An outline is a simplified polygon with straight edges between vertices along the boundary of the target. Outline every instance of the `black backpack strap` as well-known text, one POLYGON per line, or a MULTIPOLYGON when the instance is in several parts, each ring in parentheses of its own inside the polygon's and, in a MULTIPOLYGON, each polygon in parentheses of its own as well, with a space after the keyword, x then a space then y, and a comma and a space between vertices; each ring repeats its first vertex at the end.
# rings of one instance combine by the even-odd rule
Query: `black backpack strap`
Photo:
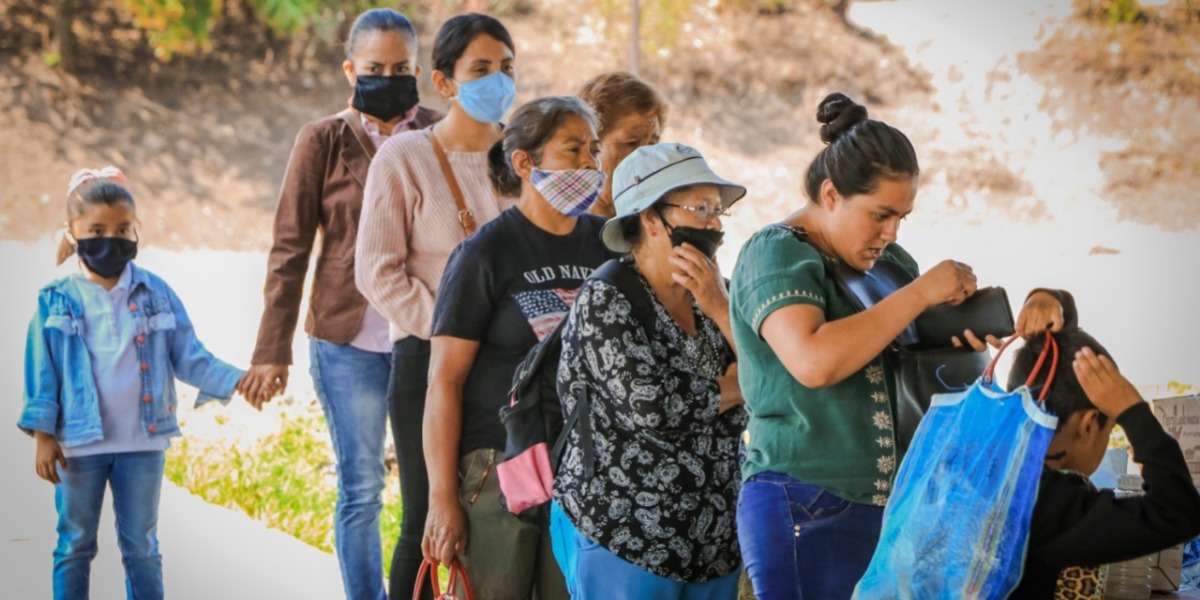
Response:
MULTIPOLYGON (((630 303, 632 316, 640 322, 643 328, 649 329, 653 325, 655 318, 652 299, 637 272, 619 259, 610 259, 600 266, 590 277, 606 282, 617 288, 630 303)), ((578 390, 576 404, 570 414, 565 417, 562 431, 551 452, 556 464, 560 464, 570 432, 577 424, 580 428, 580 448, 583 453, 584 477, 591 478, 594 474, 594 448, 590 415, 589 389, 586 385, 573 386, 578 390)))
POLYGON ((569 433, 577 423, 580 427, 580 447, 583 453, 584 477, 590 479, 594 474, 594 464, 592 431, 590 418, 581 418, 590 411, 588 386, 580 385, 575 388, 579 390, 574 408, 565 420, 562 432, 552 448, 553 465, 556 471, 564 455, 569 437, 569 433))
POLYGON ((640 322, 644 328, 649 328, 654 322, 653 302, 638 273, 620 259, 610 259, 602 265, 593 273, 592 277, 610 284, 617 288, 631 304, 632 316, 640 322))

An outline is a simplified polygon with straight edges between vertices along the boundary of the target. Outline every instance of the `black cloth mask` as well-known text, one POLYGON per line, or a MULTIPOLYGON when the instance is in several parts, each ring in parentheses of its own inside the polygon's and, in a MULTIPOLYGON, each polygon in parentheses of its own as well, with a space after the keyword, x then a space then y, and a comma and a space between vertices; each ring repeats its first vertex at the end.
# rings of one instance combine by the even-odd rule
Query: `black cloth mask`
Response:
POLYGON ((419 98, 416 77, 411 75, 382 76, 377 75, 360 75, 356 79, 355 91, 351 106, 355 109, 386 122, 404 114, 418 104, 419 98))
POLYGON ((678 246, 686 242, 711 259, 715 259, 715 255, 717 250, 723 242, 724 232, 720 230, 706 229, 682 226, 672 228, 668 235, 673 246, 678 246))
POLYGON ((109 279, 119 277, 129 262, 136 257, 138 248, 138 241, 117 237, 95 237, 76 240, 76 252, 90 271, 103 278, 109 279))
POLYGON ((659 218, 667 230, 672 246, 678 246, 685 242, 691 245, 707 257, 715 260, 715 255, 717 250, 723 242, 724 232, 720 230, 682 226, 672 226, 665 217, 662 210, 656 207, 659 218))

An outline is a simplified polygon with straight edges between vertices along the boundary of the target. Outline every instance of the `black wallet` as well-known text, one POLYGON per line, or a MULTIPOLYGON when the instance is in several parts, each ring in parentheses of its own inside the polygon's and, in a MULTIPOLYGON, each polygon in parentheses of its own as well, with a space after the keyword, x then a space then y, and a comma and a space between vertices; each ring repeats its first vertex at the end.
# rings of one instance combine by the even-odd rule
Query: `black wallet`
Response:
POLYGON ((926 310, 916 320, 917 342, 913 349, 921 350, 947 348, 952 347, 951 337, 958 336, 961 340, 965 329, 970 329, 981 341, 990 334, 1002 339, 1015 333, 1013 314, 1005 290, 1001 287, 986 287, 979 289, 962 303, 954 306, 943 304, 926 310))

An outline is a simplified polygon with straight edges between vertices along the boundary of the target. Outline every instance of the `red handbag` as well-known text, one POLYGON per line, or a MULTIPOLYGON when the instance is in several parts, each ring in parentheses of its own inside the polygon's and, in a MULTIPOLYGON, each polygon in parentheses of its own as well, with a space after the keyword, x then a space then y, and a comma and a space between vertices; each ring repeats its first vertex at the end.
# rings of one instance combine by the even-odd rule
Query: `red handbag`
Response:
POLYGON ((422 564, 418 573, 416 586, 414 590, 413 600, 420 600, 420 594, 424 581, 428 580, 433 593, 434 600, 475 600, 475 596, 468 576, 460 561, 456 558, 449 564, 449 573, 448 588, 445 593, 441 592, 438 576, 438 565, 436 561, 426 558, 422 564), (465 596, 461 598, 455 594, 460 582, 465 596))

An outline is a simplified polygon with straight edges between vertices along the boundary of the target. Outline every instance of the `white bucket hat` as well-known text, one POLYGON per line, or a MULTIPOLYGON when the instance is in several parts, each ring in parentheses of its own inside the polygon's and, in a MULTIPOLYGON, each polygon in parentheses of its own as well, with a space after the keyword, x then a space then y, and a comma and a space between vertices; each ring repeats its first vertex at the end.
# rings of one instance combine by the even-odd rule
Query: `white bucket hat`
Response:
POLYGON ((625 158, 616 168, 613 179, 613 199, 616 216, 607 221, 602 230, 602 240, 607 248, 617 253, 627 253, 631 251, 631 245, 624 235, 621 221, 630 217, 634 217, 653 205, 669 192, 684 187, 702 184, 717 185, 720 189, 722 209, 727 208, 746 194, 746 188, 717 176, 708 165, 699 151, 687 145, 676 143, 660 143, 638 148, 625 158))

